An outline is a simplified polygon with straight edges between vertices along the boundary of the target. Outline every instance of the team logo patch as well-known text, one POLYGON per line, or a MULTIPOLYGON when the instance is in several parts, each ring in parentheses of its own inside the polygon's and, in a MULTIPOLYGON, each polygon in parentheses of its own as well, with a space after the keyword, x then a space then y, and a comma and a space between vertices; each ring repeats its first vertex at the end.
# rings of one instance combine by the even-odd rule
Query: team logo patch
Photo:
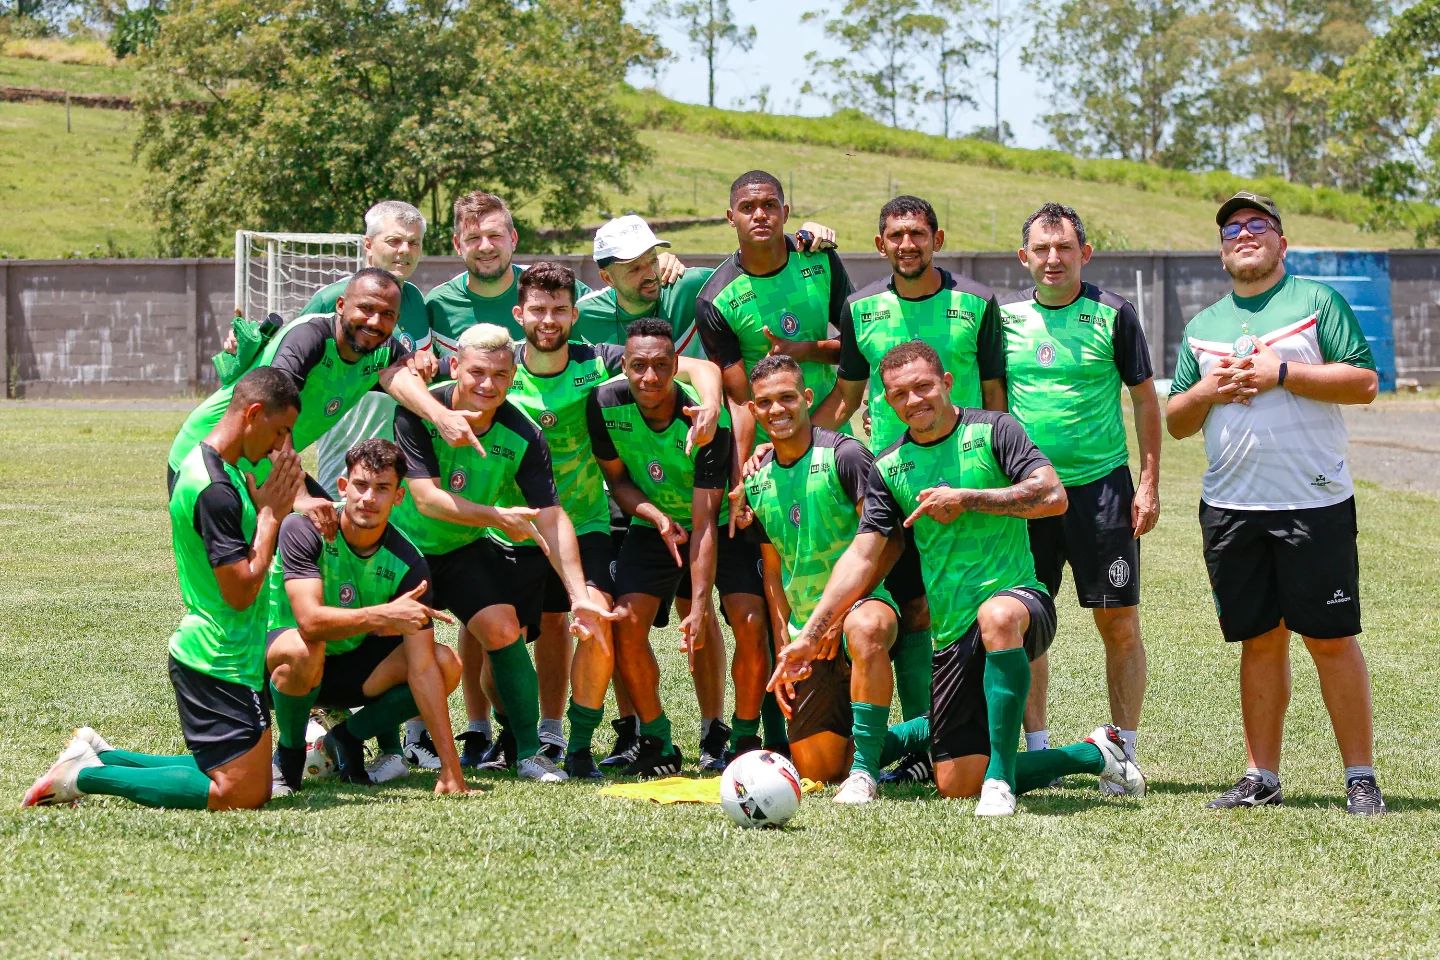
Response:
POLYGON ((414 350, 414 339, 408 334, 402 333, 399 340, 406 350, 414 350))
POLYGON ((798 527, 800 525, 801 517, 801 509, 799 504, 794 504, 791 509, 789 515, 789 520, 791 524, 798 527))
POLYGON ((559 420, 553 412, 547 410, 543 412, 539 418, 539 423, 542 428, 548 429, 554 427, 559 420))
POLYGON ((1048 367, 1052 365, 1055 359, 1056 353, 1054 346, 1047 341, 1040 344, 1036 351, 1036 358, 1038 363, 1043 367, 1048 367))
POLYGON ((340 410, 342 403, 341 398, 337 397, 332 399, 326 404, 325 411, 326 416, 335 416, 340 410))
POLYGON ((464 469, 456 469, 450 476, 448 482, 448 488, 455 492, 459 492, 463 490, 467 482, 467 477, 464 469))
POLYGON ((658 460, 652 460, 649 464, 647 469, 650 476, 657 483, 663 482, 665 478, 665 474, 662 466, 658 460))
POLYGON ((793 336, 798 332, 799 324, 798 318, 792 313, 787 312, 782 315, 780 326, 783 332, 788 336, 793 336))
POLYGON ((1126 586, 1130 580, 1131 573, 1129 563, 1123 559, 1117 559, 1108 567, 1108 579, 1113 586, 1119 588, 1126 586))
POLYGON ((354 602, 356 595, 356 589, 353 584, 345 583, 340 586, 338 597, 339 601, 342 606, 349 606, 354 602))

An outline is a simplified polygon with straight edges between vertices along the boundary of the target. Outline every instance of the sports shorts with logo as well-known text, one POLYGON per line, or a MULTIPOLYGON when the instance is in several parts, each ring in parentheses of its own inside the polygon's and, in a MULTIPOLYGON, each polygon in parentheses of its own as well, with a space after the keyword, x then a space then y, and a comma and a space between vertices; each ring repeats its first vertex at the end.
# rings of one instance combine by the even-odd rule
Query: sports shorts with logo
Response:
MULTIPOLYGON (((653 596, 667 604, 672 596, 688 597, 690 578, 689 542, 678 547, 682 565, 678 565, 657 529, 646 525, 634 524, 629 530, 616 560, 615 587, 617 597, 635 593, 653 596)), ((731 538, 726 525, 716 528, 717 554, 715 586, 721 597, 738 593, 764 596, 758 545, 739 531, 731 538)))
MULTIPOLYGON (((612 571, 612 564, 615 554, 611 532, 590 532, 577 536, 581 564, 586 584, 614 598, 615 588, 612 571)), ((571 602, 563 582, 553 566, 549 566, 549 571, 545 585, 542 609, 544 613, 568 613, 571 608, 571 602)))
MULTIPOLYGON (((934 653, 932 660, 931 754, 936 761, 990 753, 988 714, 983 687, 986 654, 977 621, 955 642, 934 653)), ((1025 587, 997 591, 994 596, 1010 596, 1022 602, 1029 612, 1029 624, 1023 637, 1023 648, 1031 661, 1048 651, 1055 634, 1056 614, 1053 602, 1043 591, 1025 587)))
MULTIPOLYGON (((449 610, 464 624, 485 608, 498 605, 508 605, 515 608, 520 625, 525 628, 538 627, 547 572, 551 569, 548 560, 538 547, 506 548, 487 538, 482 538, 448 553, 426 556, 432 579, 432 587, 436 608, 449 610)), ((536 633, 532 629, 526 639, 533 640, 536 633)))
POLYGON ((1361 633, 1356 509, 1353 497, 1331 506, 1284 510, 1244 510, 1216 507, 1202 501, 1199 508, 1205 559, 1224 640, 1241 641, 1271 631, 1283 621, 1290 630, 1315 639, 1345 638, 1361 633))
POLYGON ((1134 488, 1128 465, 1121 465, 1105 476, 1085 484, 1065 487, 1069 503, 1065 514, 1028 521, 1029 536, 1038 578, 1053 597, 1058 595, 1066 562, 1070 565, 1080 606, 1089 608, 1134 606, 1139 603, 1139 541, 1133 536, 1132 511, 1134 488))
POLYGON ((175 694, 184 739, 199 768, 207 773, 246 754, 259 742, 269 724, 268 689, 253 690, 244 685, 218 679, 189 667, 169 656, 168 668, 175 694))

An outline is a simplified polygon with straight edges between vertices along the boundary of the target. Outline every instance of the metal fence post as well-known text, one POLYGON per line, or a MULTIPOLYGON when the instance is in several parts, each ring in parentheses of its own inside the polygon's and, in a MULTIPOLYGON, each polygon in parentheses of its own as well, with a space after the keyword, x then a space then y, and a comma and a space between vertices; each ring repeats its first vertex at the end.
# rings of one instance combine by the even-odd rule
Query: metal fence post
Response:
POLYGON ((201 361, 200 352, 203 339, 203 318, 199 303, 198 280, 198 262, 192 259, 186 262, 185 273, 188 313, 191 319, 190 329, 192 340, 187 367, 187 382, 192 393, 198 392, 201 361))

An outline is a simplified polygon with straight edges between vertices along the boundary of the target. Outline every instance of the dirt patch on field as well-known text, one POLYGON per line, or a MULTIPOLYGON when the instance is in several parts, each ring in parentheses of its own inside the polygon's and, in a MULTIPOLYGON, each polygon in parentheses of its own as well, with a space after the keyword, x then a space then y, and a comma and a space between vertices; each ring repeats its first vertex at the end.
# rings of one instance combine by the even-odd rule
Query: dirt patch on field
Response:
POLYGON ((1367 407, 1345 407, 1344 411, 1350 439, 1350 465, 1354 477, 1392 489, 1416 491, 1440 496, 1440 401, 1380 401, 1367 407))

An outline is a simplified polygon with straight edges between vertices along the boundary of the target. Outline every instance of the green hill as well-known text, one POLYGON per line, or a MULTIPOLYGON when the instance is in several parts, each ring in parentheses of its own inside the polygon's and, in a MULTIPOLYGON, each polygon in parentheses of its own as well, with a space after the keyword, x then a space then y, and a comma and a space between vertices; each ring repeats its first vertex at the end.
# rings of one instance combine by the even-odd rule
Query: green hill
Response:
MULTIPOLYGON (((1192 174, 1115 161, 1078 160, 1054 151, 1024 150, 892 130, 858 117, 801 118, 718 110, 675 103, 651 92, 625 92, 621 107, 645 127, 641 137, 656 155, 650 167, 636 174, 632 190, 612 193, 594 217, 633 211, 657 218, 722 215, 729 181, 742 170, 762 166, 786 181, 795 217, 817 219, 838 229, 846 250, 868 249, 880 204, 898 192, 918 193, 936 204, 952 250, 1013 250, 1022 219, 1049 198, 1070 203, 1085 217, 1100 249, 1208 249, 1214 246, 1214 197, 1227 195, 1239 181, 1228 174, 1192 174)), ((142 172, 131 161, 136 118, 127 112, 72 108, 68 134, 63 104, 0 103, 0 198, 8 214, 0 224, 0 255, 14 257, 154 255, 158 248, 139 195, 142 172)), ((1414 243, 1406 231, 1367 232, 1359 226, 1366 204, 1354 195, 1267 182, 1286 212, 1287 232, 1303 247, 1400 248, 1414 243)), ((0 56, 0 86, 36 86, 96 93, 133 93, 134 72, 122 67, 76 66, 0 56)), ((719 252, 733 247, 733 232, 722 223, 666 231, 682 251, 719 252)), ((582 238, 566 246, 578 253, 589 246, 582 238)))

